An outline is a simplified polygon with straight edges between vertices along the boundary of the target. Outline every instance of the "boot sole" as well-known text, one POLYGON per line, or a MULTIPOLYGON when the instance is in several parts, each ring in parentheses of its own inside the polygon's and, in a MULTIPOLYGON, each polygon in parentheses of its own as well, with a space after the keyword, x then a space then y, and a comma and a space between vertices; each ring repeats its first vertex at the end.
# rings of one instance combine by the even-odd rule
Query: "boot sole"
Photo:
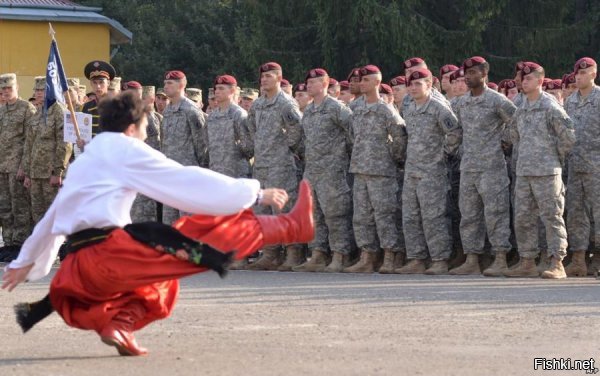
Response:
POLYGON ((148 354, 146 353, 139 354, 131 352, 128 348, 121 343, 115 339, 110 337, 101 337, 101 341, 105 344, 109 346, 114 347, 118 350, 119 355, 124 356, 143 356, 148 354))

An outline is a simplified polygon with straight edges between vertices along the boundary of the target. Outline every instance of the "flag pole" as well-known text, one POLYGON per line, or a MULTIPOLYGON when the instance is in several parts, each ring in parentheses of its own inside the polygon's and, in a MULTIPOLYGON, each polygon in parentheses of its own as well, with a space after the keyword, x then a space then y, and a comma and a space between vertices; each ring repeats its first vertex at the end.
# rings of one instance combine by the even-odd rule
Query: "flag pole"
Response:
MULTIPOLYGON (((78 141, 82 141, 79 128, 74 108, 70 94, 69 90, 66 91, 67 97, 67 106, 69 111, 71 115, 71 119, 73 123, 76 136, 78 141)), ((52 27, 51 23, 49 23, 49 33, 52 38, 52 40, 56 42, 54 29, 52 27)))

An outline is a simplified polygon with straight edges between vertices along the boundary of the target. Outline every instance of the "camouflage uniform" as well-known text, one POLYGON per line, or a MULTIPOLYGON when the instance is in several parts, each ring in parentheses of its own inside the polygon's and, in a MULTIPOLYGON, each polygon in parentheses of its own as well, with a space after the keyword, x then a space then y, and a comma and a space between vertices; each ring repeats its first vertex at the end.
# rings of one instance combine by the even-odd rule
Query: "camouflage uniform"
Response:
MULTIPOLYGON (((157 221, 157 202, 141 194, 137 194, 136 198, 133 203, 131 210, 131 218, 133 223, 140 222, 157 221)), ((161 131, 162 115, 155 111, 151 111, 147 116, 148 122, 146 143, 153 148, 160 151, 161 137, 161 131)))
POLYGON ((439 101, 432 95, 428 102, 419 107, 413 100, 404 111, 408 141, 402 204, 404 234, 407 247, 407 258, 423 260, 428 257, 427 249, 433 261, 447 261, 451 253, 451 242, 449 230, 449 219, 447 215, 447 196, 449 188, 447 176, 445 149, 454 154, 461 141, 461 129, 456 117, 450 108, 447 101, 439 101))
POLYGON ((505 135, 505 124, 509 123, 517 107, 503 95, 484 86, 483 94, 475 97, 469 92, 461 97, 456 104, 456 114, 463 130, 463 153, 460 167, 461 171, 459 205, 461 214, 460 233, 465 253, 483 254, 486 231, 493 251, 508 251, 512 248, 509 241, 510 235, 510 224, 509 181, 506 164, 501 146, 502 139, 505 135))
MULTIPOLYGON (((205 118, 201 111, 190 99, 182 97, 178 104, 170 103, 164 111, 163 118, 162 127, 160 131, 161 139, 161 150, 168 157, 180 163, 185 166, 194 166, 207 167, 206 138, 205 118)), ((163 206, 163 223, 170 224, 185 214, 185 213, 167 206, 163 206)))
POLYGON ((571 120, 563 109, 550 94, 543 92, 535 103, 530 103, 526 100, 515 112, 510 130, 514 144, 518 143, 517 178, 515 190, 515 230, 520 257, 531 259, 539 255, 538 242, 538 215, 545 224, 548 247, 548 255, 562 260, 566 254, 567 236, 564 221, 562 217, 564 208, 564 187, 561 176, 563 160, 575 142, 574 130, 571 120))
POLYGON ((29 195, 22 182, 17 180, 16 176, 19 169, 24 170, 23 157, 26 135, 34 121, 35 107, 27 101, 19 98, 14 104, 6 104, 0 108, 0 157, 0 218, 2 222, 4 245, 17 245, 22 244, 31 232, 31 221, 29 195))
POLYGON ((253 153, 253 145, 250 139, 250 135, 246 125, 247 112, 237 105, 232 103, 227 109, 223 111, 216 107, 208 116, 207 125, 209 168, 214 171, 236 178, 245 178, 249 177, 251 173, 249 160, 253 153))
POLYGON ((346 105, 330 96, 326 96, 318 106, 312 101, 305 109, 301 123, 305 138, 306 169, 303 176, 312 183, 314 198, 315 238, 309 245, 309 249, 317 249, 325 251, 329 248, 333 251, 347 254, 351 251, 353 243, 352 234, 352 194, 347 179, 350 155, 349 144, 349 124, 352 113, 346 105))
POLYGON ((397 176, 398 166, 403 159, 406 148, 406 132, 403 120, 395 110, 381 99, 377 102, 372 104, 363 103, 355 107, 352 117, 351 136, 353 147, 350 165, 350 172, 354 174, 353 195, 353 218, 354 234, 358 247, 367 252, 377 252, 379 247, 396 252, 401 250, 400 237, 397 225, 398 203, 396 199, 398 191, 397 176))
MULTIPOLYGON (((578 90, 565 101, 565 110, 574 122, 576 141, 569 159, 569 171, 567 187, 567 224, 570 249, 574 251, 587 250, 590 242, 591 222, 594 214, 597 218, 600 211, 600 87, 595 86, 586 98, 582 98, 578 90)), ((600 226, 594 226, 593 237, 596 247, 600 246, 600 226)))
POLYGON ((50 186, 50 177, 55 176, 63 178, 72 152, 72 144, 64 142, 64 114, 65 108, 57 102, 48 109, 46 118, 44 118, 43 110, 38 111, 34 116, 32 127, 28 130, 24 152, 23 167, 26 175, 31 181, 31 186, 29 190, 31 203, 31 215, 34 224, 39 222, 51 204, 58 192, 59 186, 50 186))

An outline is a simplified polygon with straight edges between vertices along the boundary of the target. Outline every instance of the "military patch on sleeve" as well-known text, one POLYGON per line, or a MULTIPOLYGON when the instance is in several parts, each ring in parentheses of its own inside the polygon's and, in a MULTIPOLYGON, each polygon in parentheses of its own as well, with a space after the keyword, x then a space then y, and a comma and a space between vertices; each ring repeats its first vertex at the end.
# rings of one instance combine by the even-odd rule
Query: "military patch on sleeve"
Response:
POLYGON ((293 108, 291 108, 284 114, 284 119, 286 123, 299 123, 301 119, 300 112, 293 108))
POLYGON ((447 129, 451 129, 455 128, 457 124, 455 120, 450 117, 446 117, 443 122, 445 126, 447 129))

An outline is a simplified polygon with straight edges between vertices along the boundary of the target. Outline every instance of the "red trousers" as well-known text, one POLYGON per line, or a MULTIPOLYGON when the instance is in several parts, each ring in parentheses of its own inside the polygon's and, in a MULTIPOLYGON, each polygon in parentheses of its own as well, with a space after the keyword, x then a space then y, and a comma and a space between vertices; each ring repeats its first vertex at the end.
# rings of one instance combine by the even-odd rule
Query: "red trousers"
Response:
MULTIPOLYGON (((100 332, 118 313, 125 313, 135 318, 134 330, 139 329, 156 320, 168 317, 173 309, 177 300, 179 289, 179 278, 206 271, 206 268, 199 267, 189 262, 176 259, 173 255, 159 252, 152 248, 134 240, 123 230, 117 229, 111 233, 107 239, 101 243, 84 248, 66 257, 52 281, 50 288, 50 297, 53 306, 69 326, 100 332)), ((243 258, 255 252, 263 246, 263 232, 252 210, 245 210, 235 215, 218 217, 197 215, 179 219, 173 226, 187 236, 198 240, 224 252, 239 251, 236 258, 243 258)))

